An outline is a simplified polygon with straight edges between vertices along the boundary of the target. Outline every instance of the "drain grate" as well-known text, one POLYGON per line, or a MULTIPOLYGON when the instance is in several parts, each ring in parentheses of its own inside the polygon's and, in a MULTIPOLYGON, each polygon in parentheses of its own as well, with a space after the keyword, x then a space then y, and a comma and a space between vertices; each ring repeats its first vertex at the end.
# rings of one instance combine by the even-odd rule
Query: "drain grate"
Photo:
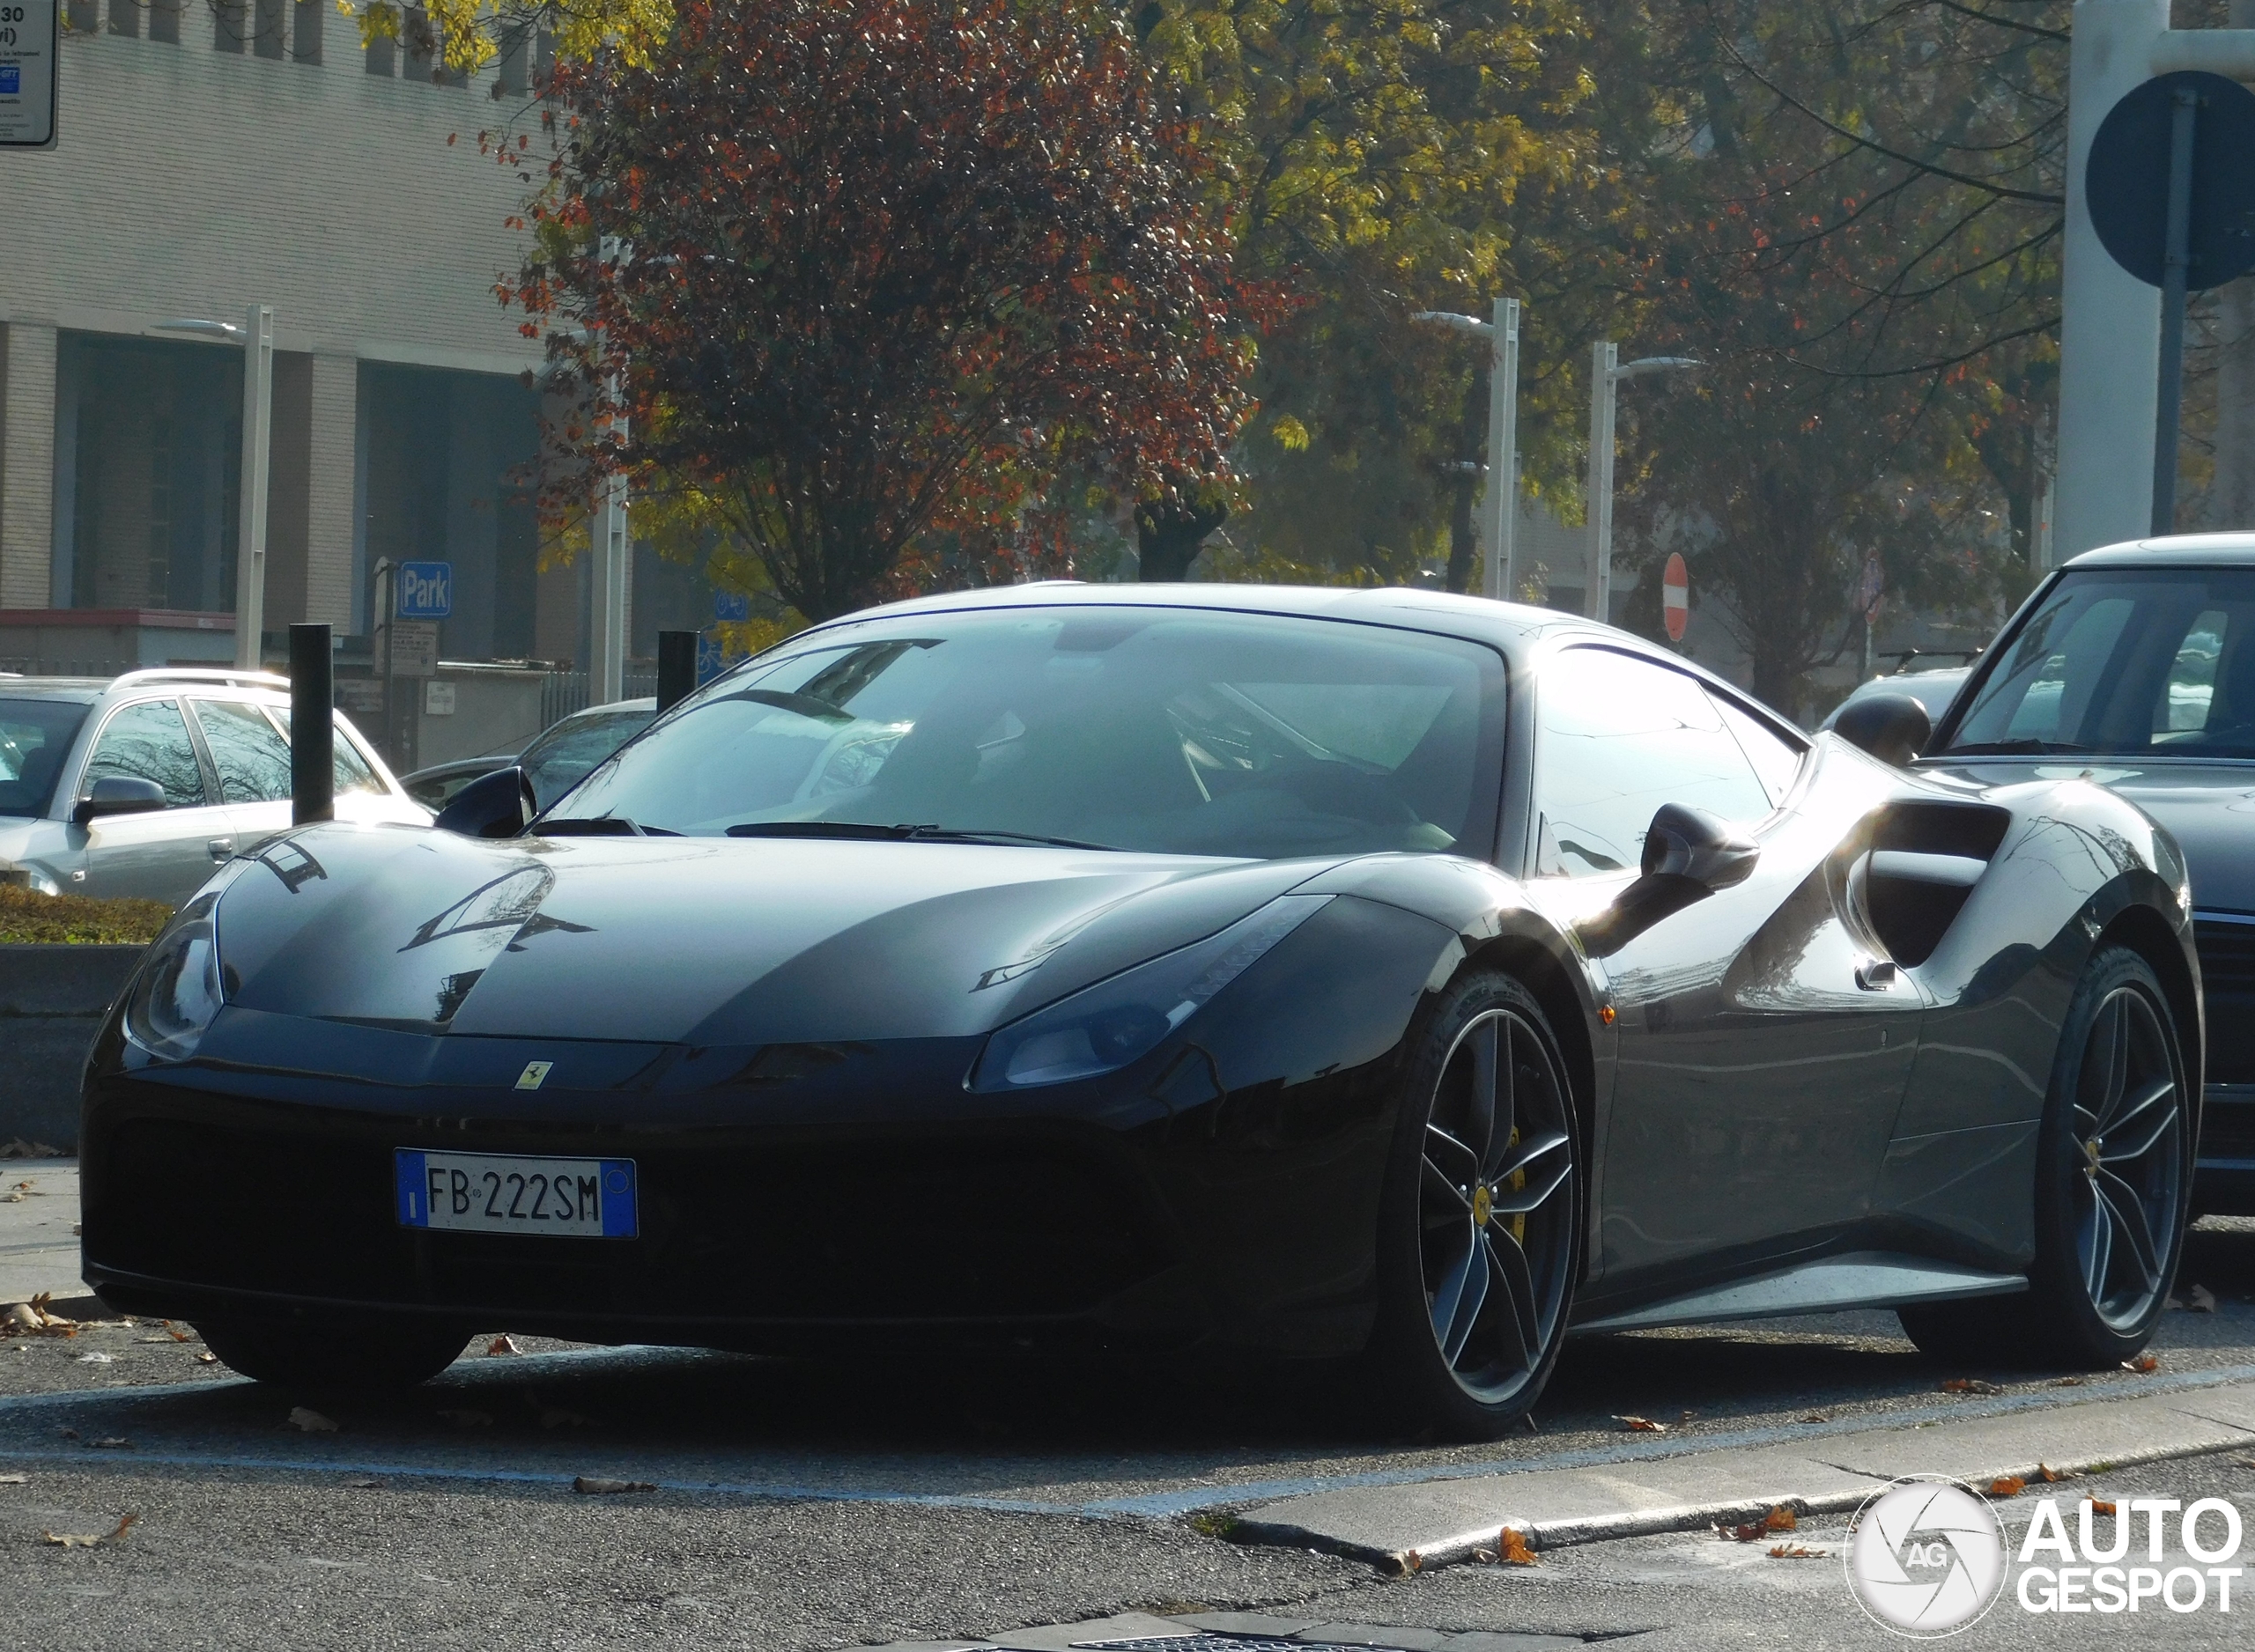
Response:
POLYGON ((1072 1643, 1076 1652, 1402 1652, 1400 1648, 1367 1645, 1290 1641, 1275 1638, 1201 1633, 1193 1634, 1072 1643))

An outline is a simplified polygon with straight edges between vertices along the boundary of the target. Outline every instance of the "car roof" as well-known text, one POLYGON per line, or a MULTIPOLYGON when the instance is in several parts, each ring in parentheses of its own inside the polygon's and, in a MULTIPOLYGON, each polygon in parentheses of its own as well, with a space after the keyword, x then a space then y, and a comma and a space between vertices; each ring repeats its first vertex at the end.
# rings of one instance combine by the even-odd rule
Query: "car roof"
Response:
POLYGON ((2222 532, 2152 537, 2103 546, 2077 556, 2063 565, 2063 569, 2246 566, 2255 566, 2255 532, 2222 532))
POLYGON ((32 698, 90 704, 107 692, 107 679, 69 678, 0 675, 0 698, 32 698))
POLYGON ((1490 644, 1519 667, 1537 646, 1576 638, 1615 646, 1691 673, 1739 700, 1761 708, 1765 718, 1805 740, 1792 721, 1704 667, 1623 630, 1560 610, 1414 586, 1328 586, 1210 583, 1089 583, 1059 580, 977 588, 916 598, 850 613, 795 634, 776 646, 793 649, 825 631, 866 621, 944 613, 1046 607, 1163 607, 1311 617, 1395 627, 1490 644))

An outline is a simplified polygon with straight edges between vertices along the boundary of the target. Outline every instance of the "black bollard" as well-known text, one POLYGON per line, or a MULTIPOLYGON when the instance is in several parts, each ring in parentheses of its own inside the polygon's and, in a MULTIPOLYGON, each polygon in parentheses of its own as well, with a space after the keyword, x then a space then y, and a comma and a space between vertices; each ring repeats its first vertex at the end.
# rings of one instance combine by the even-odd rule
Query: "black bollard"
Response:
POLYGON ((661 631, 658 635, 658 681, 655 709, 660 715, 689 696, 696 687, 697 659, 700 633, 693 631, 661 631))
POLYGON ((293 825, 334 819, 333 666, 331 629, 328 623, 293 623, 289 626, 291 679, 291 771, 293 825))

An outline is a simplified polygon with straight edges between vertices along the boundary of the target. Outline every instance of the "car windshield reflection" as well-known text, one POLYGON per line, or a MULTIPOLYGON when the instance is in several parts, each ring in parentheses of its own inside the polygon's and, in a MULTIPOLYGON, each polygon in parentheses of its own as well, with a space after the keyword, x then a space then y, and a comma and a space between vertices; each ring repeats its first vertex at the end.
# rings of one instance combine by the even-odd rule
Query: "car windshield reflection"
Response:
POLYGON ((1474 785, 1483 741, 1497 733, 1500 672, 1488 651, 1453 639, 1296 618, 1161 609, 1076 609, 881 619, 814 635, 805 645, 713 684, 603 765, 556 810, 551 823, 624 817, 649 830, 733 836, 886 836, 908 840, 1052 843, 1150 852, 1261 858, 1394 851, 1443 852, 1491 833, 1495 802, 1474 785))

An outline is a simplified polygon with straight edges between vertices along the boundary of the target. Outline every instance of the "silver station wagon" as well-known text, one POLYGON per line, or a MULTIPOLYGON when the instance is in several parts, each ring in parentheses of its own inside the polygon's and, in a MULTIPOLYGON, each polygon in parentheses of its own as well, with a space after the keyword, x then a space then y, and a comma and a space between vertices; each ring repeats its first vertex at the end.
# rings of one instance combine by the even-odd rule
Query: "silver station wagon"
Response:
MULTIPOLYGON (((158 667, 105 679, 0 676, 0 880, 55 893, 151 898, 178 905, 207 880, 216 865, 291 825, 288 682, 281 676, 211 669, 158 667)), ((428 824, 431 813, 413 800, 342 713, 336 715, 335 742, 336 810, 338 819, 428 824)))

